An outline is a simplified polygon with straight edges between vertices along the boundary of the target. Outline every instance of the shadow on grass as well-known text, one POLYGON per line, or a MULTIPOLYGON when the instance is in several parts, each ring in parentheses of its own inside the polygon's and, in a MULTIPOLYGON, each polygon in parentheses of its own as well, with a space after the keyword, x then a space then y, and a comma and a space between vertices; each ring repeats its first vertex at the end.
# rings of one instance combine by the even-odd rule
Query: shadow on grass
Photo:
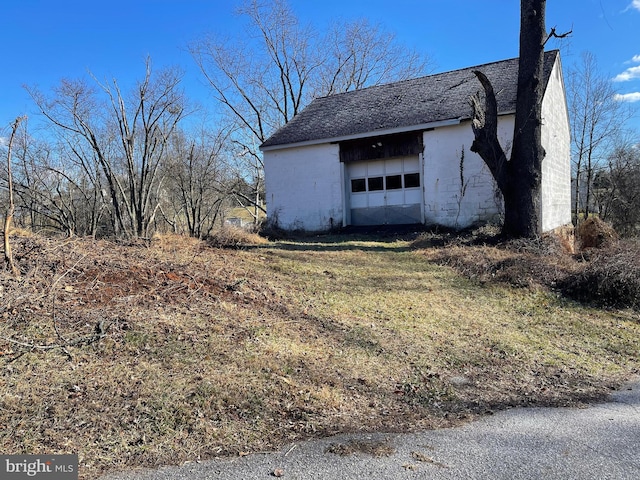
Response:
POLYGON ((500 227, 492 224, 470 227, 460 230, 439 226, 428 226, 421 224, 410 224, 406 225, 350 226, 328 233, 315 234, 302 231, 295 232, 279 230, 266 231, 261 234, 271 240, 270 244, 245 246, 250 249, 258 248, 294 251, 345 251, 354 250, 380 252, 390 251, 403 252, 420 249, 444 247, 453 244, 460 246, 479 246, 498 245, 505 240, 500 232, 500 227))
POLYGON ((248 249, 270 249, 290 251, 315 251, 319 252, 340 251, 398 252, 406 252, 414 249, 412 244, 421 234, 432 231, 422 224, 398 225, 362 227, 356 227, 350 226, 335 232, 316 234, 301 232, 289 232, 276 236, 270 244, 249 246, 248 249))
POLYGON ((349 251, 378 252, 404 252, 412 250, 411 246, 404 244, 400 244, 394 245, 392 241, 387 242, 369 239, 367 240, 362 239, 356 240, 352 239, 332 240, 331 241, 319 239, 315 241, 279 241, 265 245, 250 246, 248 249, 260 249, 290 251, 303 251, 326 252, 349 251), (375 242, 379 244, 375 245, 368 245, 357 242, 375 242), (386 243, 381 245, 378 243, 386 243))

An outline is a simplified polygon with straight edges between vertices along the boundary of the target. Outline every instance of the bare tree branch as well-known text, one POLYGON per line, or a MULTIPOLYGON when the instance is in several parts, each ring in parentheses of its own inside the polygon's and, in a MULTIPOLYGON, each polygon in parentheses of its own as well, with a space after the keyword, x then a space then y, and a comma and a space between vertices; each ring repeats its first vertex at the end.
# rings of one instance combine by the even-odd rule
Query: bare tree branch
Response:
POLYGON ((573 27, 568 31, 561 34, 556 33, 556 27, 554 26, 550 31, 543 43, 543 47, 551 38, 561 39, 565 38, 569 36, 573 33, 573 27))

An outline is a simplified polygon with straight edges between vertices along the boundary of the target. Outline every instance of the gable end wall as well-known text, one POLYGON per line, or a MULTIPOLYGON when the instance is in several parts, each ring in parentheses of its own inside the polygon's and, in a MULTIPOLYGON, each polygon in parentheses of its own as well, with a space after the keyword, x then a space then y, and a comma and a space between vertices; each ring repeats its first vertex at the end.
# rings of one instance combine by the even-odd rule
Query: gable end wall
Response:
POLYGON ((541 205, 541 231, 545 232, 571 223, 571 185, 570 144, 570 128, 561 65, 558 57, 551 73, 543 101, 542 108, 543 125, 542 132, 542 144, 546 153, 542 166, 541 205))

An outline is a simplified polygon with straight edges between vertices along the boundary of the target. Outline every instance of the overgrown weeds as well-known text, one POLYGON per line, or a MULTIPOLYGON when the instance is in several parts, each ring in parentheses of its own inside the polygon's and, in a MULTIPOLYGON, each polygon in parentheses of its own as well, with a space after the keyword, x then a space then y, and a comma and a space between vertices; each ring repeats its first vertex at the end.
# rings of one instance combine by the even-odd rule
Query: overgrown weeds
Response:
POLYGON ((206 241, 209 246, 225 248, 239 248, 251 245, 258 245, 267 243, 266 239, 255 233, 242 228, 230 226, 225 226, 225 227, 214 232, 206 238, 206 241))
POLYGON ((626 308, 638 309, 640 305, 640 243, 636 240, 619 240, 610 226, 595 218, 581 226, 576 242, 579 247, 575 254, 572 245, 568 245, 566 238, 551 234, 535 239, 501 240, 498 232, 487 236, 486 228, 459 236, 447 238, 438 246, 433 234, 427 233, 420 236, 413 243, 414 248, 420 249, 430 260, 442 265, 450 266, 468 278, 481 283, 498 282, 517 287, 542 288, 581 302, 601 307, 626 308), (434 245, 440 248, 427 248, 434 245))
POLYGON ((625 240, 608 244, 605 248, 597 249, 583 254, 581 268, 573 275, 564 279, 562 285, 562 292, 580 301, 595 304, 606 307, 640 309, 640 243, 636 240, 625 240))
MULTIPOLYGON (((122 245, 101 241, 31 237, 15 237, 14 254, 22 273, 19 278, 0 272, 0 338, 0 450, 10 453, 79 453, 81 479, 97 478, 100 472, 275 449, 288 442, 313 436, 360 431, 405 431, 451 425, 488 411, 519 405, 574 405, 598 399, 640 369, 637 314, 627 311, 602 311, 569 302, 542 287, 516 288, 490 278, 514 275, 521 262, 508 261, 510 254, 542 259, 541 247, 461 245, 414 250, 407 239, 332 236, 264 243, 256 248, 212 248, 209 242, 172 236, 156 237, 149 243, 122 245), (92 335, 100 325, 111 325, 97 341, 48 350, 34 348, 92 335), (467 265, 466 276, 432 262, 467 265)), ((578 260, 566 265, 569 276, 578 260)))

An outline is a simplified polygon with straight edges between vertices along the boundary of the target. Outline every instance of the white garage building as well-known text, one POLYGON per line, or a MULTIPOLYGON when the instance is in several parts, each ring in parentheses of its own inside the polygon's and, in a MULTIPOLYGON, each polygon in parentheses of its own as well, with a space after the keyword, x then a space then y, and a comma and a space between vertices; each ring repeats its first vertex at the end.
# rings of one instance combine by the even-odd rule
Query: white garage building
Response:
MULTIPOLYGON (((513 133, 517 83, 518 59, 511 59, 479 66, 364 89, 315 99, 289 123, 277 131, 260 146, 264 156, 267 212, 269 220, 281 228, 292 230, 321 231, 348 225, 422 224, 461 228, 499 219, 503 208, 501 196, 489 171, 480 157, 469 150, 473 140, 470 97, 481 88, 472 70, 481 70, 492 82, 498 103, 499 137, 508 157, 513 133)), ((541 232, 569 224, 571 220, 570 187, 570 128, 559 51, 545 53, 545 86, 542 139, 546 154, 543 164, 541 198, 541 232)))

